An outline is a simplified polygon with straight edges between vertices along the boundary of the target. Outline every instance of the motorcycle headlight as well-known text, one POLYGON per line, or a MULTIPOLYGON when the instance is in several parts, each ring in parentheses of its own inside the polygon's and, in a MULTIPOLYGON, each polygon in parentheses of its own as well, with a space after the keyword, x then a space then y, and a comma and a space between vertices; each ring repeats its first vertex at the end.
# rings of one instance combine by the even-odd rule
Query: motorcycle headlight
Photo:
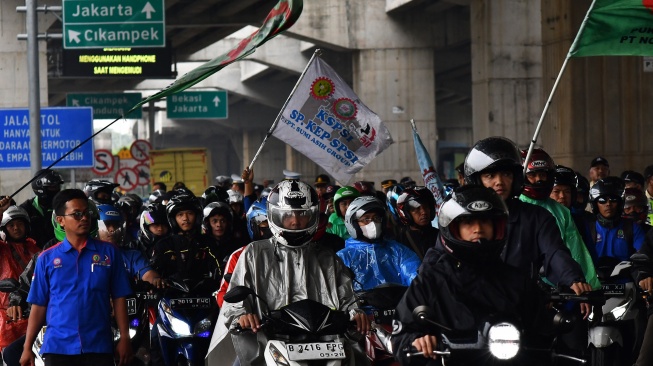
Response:
POLYGON ((205 318, 195 324, 193 334, 199 337, 206 338, 208 338, 210 334, 211 329, 213 328, 211 322, 209 318, 205 318))
POLYGON ((166 317, 170 323, 171 329, 177 336, 192 336, 191 330, 189 325, 183 321, 177 318, 173 315, 167 312, 165 313, 166 317))
POLYGON ((492 355, 501 360, 507 360, 516 356, 519 350, 520 344, 520 334, 518 329, 513 325, 509 323, 498 323, 489 328, 488 337, 489 348, 492 355))
POLYGON ((284 366, 289 366, 289 363, 280 351, 272 344, 270 344, 269 350, 273 359, 277 365, 284 366))

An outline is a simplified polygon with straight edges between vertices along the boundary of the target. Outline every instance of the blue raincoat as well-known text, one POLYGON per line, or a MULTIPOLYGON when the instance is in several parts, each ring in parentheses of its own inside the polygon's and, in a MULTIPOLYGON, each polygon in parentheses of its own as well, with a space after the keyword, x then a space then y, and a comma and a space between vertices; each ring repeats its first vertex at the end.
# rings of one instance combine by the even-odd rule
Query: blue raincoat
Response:
POLYGON ((342 259, 346 266, 354 272, 354 292, 370 290, 382 284, 392 284, 408 286, 415 277, 421 262, 417 255, 407 247, 391 239, 385 239, 380 243, 374 244, 350 238, 345 241, 345 248, 336 253, 342 259))

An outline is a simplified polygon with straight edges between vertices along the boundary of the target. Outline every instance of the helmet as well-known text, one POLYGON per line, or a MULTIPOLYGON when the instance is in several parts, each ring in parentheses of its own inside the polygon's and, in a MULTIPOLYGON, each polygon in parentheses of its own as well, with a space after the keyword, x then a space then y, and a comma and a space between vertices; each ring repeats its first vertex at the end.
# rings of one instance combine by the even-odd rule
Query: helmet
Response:
POLYGON ((118 199, 115 206, 128 217, 126 218, 131 221, 136 219, 140 213, 142 208, 143 204, 142 200, 137 195, 133 194, 126 194, 118 199))
POLYGON ((242 203, 244 199, 243 195, 239 192, 234 190, 229 189, 231 190, 227 190, 228 196, 228 203, 232 204, 233 203, 242 203))
POLYGON ((224 202, 229 202, 229 195, 226 189, 216 186, 209 186, 202 195, 202 197, 205 201, 205 205, 210 203, 219 201, 224 202))
POLYGON ((172 191, 172 195, 173 197, 179 195, 187 195, 195 197, 195 195, 191 190, 184 186, 182 186, 177 188, 172 191))
POLYGON ((263 198, 267 198, 270 192, 271 192, 271 188, 264 188, 261 192, 261 196, 259 197, 263 198))
POLYGON ((385 227, 386 220, 385 209, 385 205, 380 201, 374 197, 370 196, 362 196, 353 200, 347 209, 344 220, 345 226, 349 234, 352 238, 370 242, 375 242, 383 239, 383 231, 385 227), (368 225, 374 224, 375 227, 374 232, 370 233, 375 237, 369 238, 370 232, 366 236, 357 221, 363 214, 373 211, 378 213, 382 219, 382 223, 369 223, 368 225))
POLYGON ((435 217, 435 212, 436 202, 432 192, 427 187, 419 186, 421 187, 409 188, 404 190, 397 199, 397 212, 401 223, 406 226, 412 226, 416 225, 410 213, 410 207, 413 205, 425 205, 430 208, 430 215, 429 222, 433 221, 435 217))
POLYGON ((298 247, 309 243, 313 235, 317 230, 319 215, 319 201, 316 191, 306 183, 296 180, 284 180, 276 185, 271 191, 267 201, 268 222, 273 235, 280 244, 292 247, 298 247), (286 228, 283 225, 283 221, 292 215, 306 221, 306 226, 300 229, 286 228))
POLYGON ((577 198, 582 196, 582 202, 578 203, 577 201, 573 201, 573 207, 579 210, 585 210, 589 200, 589 194, 590 186, 589 182, 583 175, 576 171, 577 184, 576 185, 577 198))
POLYGON ((259 226, 262 222, 267 221, 267 198, 262 198, 262 199, 255 201, 250 207, 246 215, 247 223, 247 229, 250 237, 253 241, 266 239, 270 237, 262 237, 260 234, 260 226, 259 226))
POLYGON ((55 195, 59 192, 64 181, 61 174, 49 169, 40 169, 35 176, 38 177, 31 182, 32 189, 39 200, 39 204, 45 207, 49 207, 55 195), (52 187, 59 188, 55 190, 49 190, 47 189, 52 187))
POLYGON ((336 193, 341 187, 337 185, 327 185, 325 192, 322 196, 325 200, 328 200, 334 197, 336 193))
POLYGON ((398 184, 391 187, 386 194, 386 203, 389 211, 393 217, 396 222, 400 222, 400 219, 397 206, 397 200, 402 192, 405 190, 404 185, 398 184))
POLYGON ((439 209, 438 221, 440 230, 440 237, 445 250, 459 261, 479 265, 489 262, 500 260, 500 254, 506 242, 506 231, 508 216, 508 210, 504 201, 493 189, 475 185, 466 185, 455 190, 446 200, 439 209), (494 237, 490 239, 481 239, 477 242, 466 241, 461 239, 459 226, 461 218, 488 218, 492 220, 494 228, 494 237))
POLYGON ((154 244, 154 241, 158 239, 148 228, 151 224, 162 224, 167 226, 169 225, 166 214, 166 207, 160 203, 152 203, 145 206, 140 216, 140 230, 139 237, 147 244, 154 244))
POLYGON ((97 208, 99 212, 98 225, 98 230, 100 239, 117 245, 121 245, 124 235, 124 225, 125 223, 122 215, 119 209, 115 205, 105 204, 99 204, 97 208), (111 223, 117 228, 112 231, 109 231, 107 224, 111 223))
POLYGON ((523 181, 522 160, 520 152, 516 145, 509 139, 502 137, 490 137, 477 142, 466 156, 464 168, 465 174, 465 184, 472 184, 483 185, 481 178, 481 173, 494 171, 505 170, 513 172, 513 182, 510 193, 513 197, 521 192, 523 181))
POLYGON ((168 221, 173 233, 177 233, 181 230, 176 220, 176 215, 181 211, 189 210, 195 212, 195 222, 193 226, 193 231, 199 231, 203 220, 203 214, 201 205, 198 199, 194 195, 182 194, 177 194, 170 199, 166 205, 166 214, 168 221))
POLYGON ((158 189, 153 191, 152 191, 148 199, 149 203, 159 202, 160 203, 162 199, 166 192, 160 189, 158 189))
POLYGON ((361 196, 360 192, 356 189, 350 186, 345 186, 337 190, 336 194, 334 195, 334 199, 333 203, 336 215, 341 218, 345 218, 340 212, 338 208, 339 202, 343 199, 347 198, 348 199, 354 199, 361 196))
POLYGON ((30 220, 27 211, 20 207, 15 205, 10 207, 3 213, 0 225, 0 231, 7 233, 6 228, 7 224, 11 221, 16 219, 20 219, 24 221, 25 227, 25 232, 24 237, 19 239, 23 239, 30 235, 30 220))
POLYGON ((368 196, 374 196, 375 192, 374 183, 369 181, 358 181, 354 183, 353 187, 357 190, 358 190, 361 195, 368 196))
POLYGON ((556 167, 553 179, 554 182, 553 187, 560 185, 568 186, 571 190, 571 203, 573 207, 576 204, 578 179, 576 173, 570 168, 560 165, 556 165, 556 167))
POLYGON ((455 189, 460 187, 460 182, 456 179, 448 179, 443 182, 443 186, 442 197, 444 197, 450 195, 455 189))
MULTIPOLYGON (((612 197, 618 199, 618 211, 623 209, 624 183, 620 178, 615 176, 610 176, 599 180, 591 187, 589 192, 590 196, 590 201, 593 212, 598 218, 605 219, 599 212, 597 204, 597 199, 604 197, 612 197)), ((621 212, 619 211, 615 218, 621 216, 621 212)))
MULTIPOLYGON (((230 206, 225 202, 218 201, 216 202, 212 202, 205 206, 203 210, 203 226, 206 232, 210 232, 211 228, 209 222, 209 218, 218 214, 223 216, 230 223, 232 223, 234 214, 230 206)), ((231 230, 231 224, 228 229, 231 230)))
POLYGON ((225 190, 230 188, 233 183, 233 180, 228 176, 223 175, 219 175, 215 177, 216 181, 216 186, 225 189, 225 190))
MULTIPOLYGON (((530 160, 526 166, 526 174, 536 172, 545 172, 548 178, 544 181, 539 180, 531 184, 527 176, 524 180, 524 188, 522 193, 528 197, 538 200, 543 200, 549 197, 554 184, 554 177, 556 169, 552 158, 543 150, 538 148, 533 150, 530 160)), ((527 150, 522 150, 521 153, 522 158, 525 159, 527 154, 527 150)))
POLYGON ((648 214, 648 205, 649 203, 647 198, 643 191, 637 188, 626 188, 624 192, 624 208, 636 207, 640 207, 641 212, 633 211, 629 214, 622 213, 622 217, 631 219, 637 222, 645 222, 647 218, 648 214))
POLYGON ((626 183, 632 182, 644 187, 646 186, 646 180, 642 174, 631 170, 627 170, 627 171, 622 172, 621 177, 622 180, 626 183))
POLYGON ((416 182, 411 178, 408 176, 407 176, 400 179, 399 184, 401 184, 407 188, 411 188, 416 186, 416 182))
POLYGON ((107 180, 102 180, 94 179, 87 182, 83 190, 86 195, 97 204, 113 204, 112 194, 114 189, 120 185, 111 182, 107 180), (106 199, 99 199, 98 194, 104 192, 110 197, 106 199))
MULTIPOLYGON (((98 209, 96 205, 93 201, 89 199, 88 202, 88 208, 92 213, 91 218, 90 231, 89 235, 94 238, 98 238, 98 219, 100 216, 98 209)), ((66 237, 65 231, 59 224, 56 219, 57 215, 53 210, 51 217, 51 222, 54 229, 55 238, 59 241, 63 241, 66 237)))

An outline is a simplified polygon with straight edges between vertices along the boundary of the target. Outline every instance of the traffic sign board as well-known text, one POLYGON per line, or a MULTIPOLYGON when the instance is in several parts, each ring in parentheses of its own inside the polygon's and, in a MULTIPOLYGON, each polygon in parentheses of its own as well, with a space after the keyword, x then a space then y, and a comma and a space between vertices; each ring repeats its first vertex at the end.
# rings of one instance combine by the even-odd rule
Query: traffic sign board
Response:
POLYGON ((63 0, 63 26, 64 48, 146 47, 165 47, 165 11, 164 0, 139 0, 122 0, 118 3, 114 0, 63 0))
POLYGON ((119 184, 121 189, 127 192, 131 191, 131 190, 135 189, 138 183, 138 177, 136 172, 131 168, 121 168, 117 173, 114 178, 114 183, 119 184))
POLYGON ((142 162, 149 160, 149 157, 151 148, 151 144, 146 140, 136 140, 131 144, 130 150, 132 157, 136 160, 142 162))
POLYGON ((167 97, 167 117, 170 119, 223 119, 228 117, 228 99, 226 91, 185 91, 167 97))
MULTIPOLYGON (((41 108, 41 153, 43 166, 48 166, 70 151, 93 134, 93 121, 92 108, 88 107, 72 108, 62 107, 41 108)), ((0 111, 0 165, 0 169, 21 169, 30 168, 30 152, 29 109, 5 109, 0 111)), ((54 168, 88 168, 94 166, 93 142, 86 142, 57 164, 54 168)))
POLYGON ((138 178, 138 183, 136 183, 140 186, 145 186, 149 185, 150 181, 150 169, 149 165, 145 164, 140 164, 132 168, 136 173, 138 178))
MULTIPOLYGON (((114 119, 123 116, 132 107, 142 100, 142 93, 107 93, 105 94, 67 94, 66 105, 74 107, 89 106, 93 108, 93 115, 94 119, 114 119)), ((139 108, 125 117, 138 119, 142 118, 142 109, 139 108)))
POLYGON ((94 166, 91 168, 93 172, 99 175, 106 175, 110 174, 113 170, 115 165, 115 159, 109 150, 99 149, 94 152, 94 166))

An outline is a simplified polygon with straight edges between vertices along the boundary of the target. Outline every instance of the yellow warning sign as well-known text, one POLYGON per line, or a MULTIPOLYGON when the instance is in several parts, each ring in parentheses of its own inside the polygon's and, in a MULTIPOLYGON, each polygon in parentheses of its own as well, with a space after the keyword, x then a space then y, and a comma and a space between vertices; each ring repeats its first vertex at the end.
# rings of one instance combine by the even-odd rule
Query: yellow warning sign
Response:
POLYGON ((118 157, 122 160, 129 159, 133 159, 130 149, 126 147, 122 147, 118 153, 118 157))

